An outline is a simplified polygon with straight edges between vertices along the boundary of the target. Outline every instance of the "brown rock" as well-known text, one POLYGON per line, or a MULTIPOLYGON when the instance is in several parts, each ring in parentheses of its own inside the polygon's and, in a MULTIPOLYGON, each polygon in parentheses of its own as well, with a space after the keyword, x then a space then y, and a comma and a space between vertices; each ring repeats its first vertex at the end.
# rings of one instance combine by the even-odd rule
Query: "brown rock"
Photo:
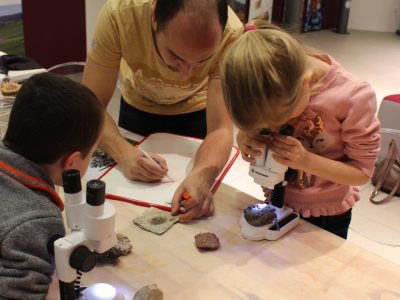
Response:
POLYGON ((196 247, 200 249, 211 250, 215 250, 219 248, 220 246, 219 240, 217 236, 214 233, 208 232, 204 233, 201 233, 196 235, 195 238, 196 247))

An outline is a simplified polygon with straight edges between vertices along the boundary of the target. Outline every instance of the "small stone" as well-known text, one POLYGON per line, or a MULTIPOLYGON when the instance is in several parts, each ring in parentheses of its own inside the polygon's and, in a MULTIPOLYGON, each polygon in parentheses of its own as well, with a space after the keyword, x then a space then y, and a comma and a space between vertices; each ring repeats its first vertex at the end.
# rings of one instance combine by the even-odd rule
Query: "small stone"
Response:
POLYGON ((156 284, 150 284, 152 285, 148 285, 141 288, 135 293, 133 300, 159 300, 163 299, 163 294, 156 284))
POLYGON ((274 222, 272 221, 276 218, 276 214, 275 211, 269 204, 265 203, 256 203, 258 204, 253 204, 248 207, 244 210, 244 217, 247 222, 251 225, 256 227, 265 225, 274 222))
POLYGON ((146 230, 154 233, 160 235, 167 231, 171 227, 177 222, 179 221, 179 216, 172 216, 171 213, 154 207, 150 207, 144 211, 141 215, 134 219, 133 222, 140 227, 146 230))
POLYGON ((214 233, 208 232, 204 233, 201 233, 196 235, 195 238, 196 247, 200 249, 209 250, 215 250, 219 248, 220 246, 219 240, 217 236, 214 233))
POLYGON ((119 257, 128 255, 131 251, 132 249, 132 245, 129 239, 126 235, 120 234, 117 233, 117 242, 116 246, 115 246, 109 250, 101 254, 98 254, 96 258, 98 263, 109 264, 113 264, 117 263, 119 257))

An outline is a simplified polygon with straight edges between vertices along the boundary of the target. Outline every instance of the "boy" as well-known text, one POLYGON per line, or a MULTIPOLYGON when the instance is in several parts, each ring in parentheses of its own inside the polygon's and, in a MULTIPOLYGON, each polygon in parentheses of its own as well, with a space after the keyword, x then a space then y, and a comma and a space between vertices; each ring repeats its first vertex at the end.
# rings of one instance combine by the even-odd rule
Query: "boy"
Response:
POLYGON ((78 169, 82 176, 86 171, 91 157, 97 146, 104 120, 104 109, 93 93, 86 87, 65 77, 49 73, 43 73, 31 77, 22 87, 17 96, 11 112, 7 131, 0 147, 0 299, 42 299, 46 296, 54 269, 53 242, 65 234, 62 216, 63 203, 54 189, 54 184, 62 185, 61 172, 66 169, 78 169))

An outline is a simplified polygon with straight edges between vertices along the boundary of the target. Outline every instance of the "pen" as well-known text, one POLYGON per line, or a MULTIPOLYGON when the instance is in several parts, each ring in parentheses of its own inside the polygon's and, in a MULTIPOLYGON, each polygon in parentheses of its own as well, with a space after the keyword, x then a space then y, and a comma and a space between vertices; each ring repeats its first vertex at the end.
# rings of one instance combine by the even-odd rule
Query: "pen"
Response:
MULTIPOLYGON (((158 166, 161 167, 158 162, 155 161, 147 152, 142 149, 142 147, 138 146, 139 151, 141 152, 143 156, 144 156, 158 166)), ((176 180, 173 180, 167 173, 166 177, 171 181, 173 182, 176 180)))

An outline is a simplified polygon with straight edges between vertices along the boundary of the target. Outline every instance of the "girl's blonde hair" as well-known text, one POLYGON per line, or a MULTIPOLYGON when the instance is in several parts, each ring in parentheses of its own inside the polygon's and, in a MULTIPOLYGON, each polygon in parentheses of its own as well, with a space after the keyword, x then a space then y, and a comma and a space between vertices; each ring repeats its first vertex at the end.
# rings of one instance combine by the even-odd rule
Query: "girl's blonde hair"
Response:
POLYGON ((242 129, 252 129, 263 120, 270 125, 275 125, 279 124, 292 113, 301 92, 306 74, 306 66, 307 56, 306 49, 298 40, 275 25, 256 19, 253 23, 258 28, 244 33, 232 46, 228 51, 222 63, 222 86, 226 105, 235 125, 242 129))

